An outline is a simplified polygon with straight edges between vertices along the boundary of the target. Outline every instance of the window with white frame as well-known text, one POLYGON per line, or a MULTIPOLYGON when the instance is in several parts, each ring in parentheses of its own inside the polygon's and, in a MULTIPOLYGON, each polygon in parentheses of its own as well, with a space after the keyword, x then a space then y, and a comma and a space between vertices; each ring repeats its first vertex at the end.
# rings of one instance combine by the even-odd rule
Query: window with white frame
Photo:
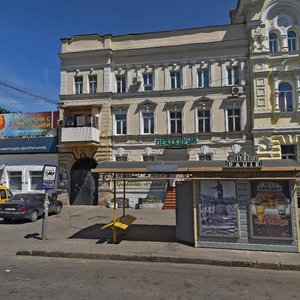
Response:
POLYGON ((172 71, 170 72, 171 84, 171 89, 179 89, 181 86, 181 72, 179 71, 172 71))
POLYGON ((289 83, 285 82, 281 82, 278 87, 279 93, 279 108, 281 112, 292 112, 293 110, 293 91, 292 87, 289 83))
POLYGON ((278 50, 278 37, 276 33, 270 33, 269 36, 269 51, 272 53, 276 53, 278 50))
POLYGON ((142 114, 142 133, 145 134, 153 134, 154 132, 154 114, 153 110, 152 112, 143 111, 142 114))
POLYGON ((198 70, 198 87, 202 88, 207 87, 209 87, 209 69, 207 68, 203 69, 198 70))
POLYGON ((169 132, 172 134, 182 134, 182 118, 183 114, 182 110, 169 110, 169 132))
POLYGON ((297 146, 295 145, 281 145, 281 158, 284 159, 290 159, 297 160, 297 146))
POLYGON ((90 75, 89 78, 89 92, 92 93, 96 93, 97 91, 97 76, 95 75, 90 75))
POLYGON ((128 160, 128 156, 126 155, 115 155, 115 161, 127 161, 128 160))
POLYGON ((237 108, 235 107, 233 108, 228 108, 227 111, 227 129, 230 133, 231 132, 241 131, 241 108, 237 108))
POLYGON ((75 94, 82 94, 83 92, 83 76, 75 76, 74 78, 75 90, 75 94))
POLYGON ((143 155, 143 161, 155 161, 156 159, 155 160, 155 155, 143 155))
POLYGON ((288 50, 291 51, 295 51, 297 48, 297 36, 295 32, 293 31, 289 31, 288 34, 288 50))
POLYGON ((117 93, 125 93, 126 91, 126 79, 125 75, 117 75, 116 77, 117 89, 117 93))
POLYGON ((29 172, 30 180, 30 190, 34 191, 35 190, 42 190, 43 188, 42 184, 43 180, 43 172, 41 171, 31 171, 29 172))
POLYGON ((211 123, 210 115, 210 109, 208 108, 198 108, 197 113, 198 131, 198 132, 202 132, 202 133, 206 132, 210 132, 210 121, 211 123))
POLYGON ((11 190, 22 190, 22 171, 9 171, 8 174, 8 185, 11 190))
POLYGON ((152 91, 153 89, 153 74, 151 73, 146 73, 144 74, 143 75, 144 91, 152 91))
POLYGON ((127 113, 115 113, 115 134, 120 135, 122 135, 127 134, 127 113))
POLYGON ((199 154, 198 156, 198 160, 201 161, 208 161, 212 160, 212 155, 210 154, 199 154))
POLYGON ((239 85, 240 80, 239 77, 239 67, 237 66, 230 66, 232 67, 227 67, 227 78, 228 84, 229 86, 234 85, 239 85))

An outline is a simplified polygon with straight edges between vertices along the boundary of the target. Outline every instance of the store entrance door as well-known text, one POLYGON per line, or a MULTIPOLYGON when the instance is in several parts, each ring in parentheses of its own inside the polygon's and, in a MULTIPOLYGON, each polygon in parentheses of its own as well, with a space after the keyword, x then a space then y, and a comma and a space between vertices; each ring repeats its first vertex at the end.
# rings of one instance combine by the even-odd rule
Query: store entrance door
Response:
POLYGON ((71 170, 71 188, 70 205, 98 205, 98 175, 95 173, 91 173, 91 169, 96 168, 97 164, 93 159, 89 158, 84 158, 75 162, 71 170))

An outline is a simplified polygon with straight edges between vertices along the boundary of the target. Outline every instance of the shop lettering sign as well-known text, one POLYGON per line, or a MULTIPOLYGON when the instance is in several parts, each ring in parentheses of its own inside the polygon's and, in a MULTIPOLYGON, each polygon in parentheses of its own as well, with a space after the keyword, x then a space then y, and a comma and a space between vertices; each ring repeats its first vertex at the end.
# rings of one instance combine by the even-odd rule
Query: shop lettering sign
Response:
POLYGON ((227 160, 226 162, 225 160, 225 167, 228 168, 260 168, 263 166, 263 162, 261 160, 260 161, 258 156, 252 156, 245 153, 246 154, 232 154, 228 155, 227 160))
POLYGON ((180 137, 182 138, 167 138, 157 139, 155 140, 156 146, 161 146, 178 145, 196 145, 198 142, 197 138, 192 137, 186 138, 180 137))

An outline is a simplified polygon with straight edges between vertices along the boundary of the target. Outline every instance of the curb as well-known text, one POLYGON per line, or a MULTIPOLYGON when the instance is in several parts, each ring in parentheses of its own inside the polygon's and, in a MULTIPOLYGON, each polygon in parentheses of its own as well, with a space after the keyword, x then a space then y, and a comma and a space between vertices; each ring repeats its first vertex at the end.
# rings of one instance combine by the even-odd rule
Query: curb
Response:
POLYGON ((184 264, 190 264, 209 265, 218 266, 233 267, 252 268, 270 270, 295 271, 300 271, 300 264, 275 263, 252 261, 226 260, 219 259, 199 258, 194 258, 171 256, 163 256, 141 255, 133 255, 111 254, 80 253, 72 252, 49 251, 27 250, 22 251, 17 251, 16 255, 23 256, 36 256, 41 257, 64 258, 89 259, 96 260, 128 261, 143 262, 175 263, 184 264))

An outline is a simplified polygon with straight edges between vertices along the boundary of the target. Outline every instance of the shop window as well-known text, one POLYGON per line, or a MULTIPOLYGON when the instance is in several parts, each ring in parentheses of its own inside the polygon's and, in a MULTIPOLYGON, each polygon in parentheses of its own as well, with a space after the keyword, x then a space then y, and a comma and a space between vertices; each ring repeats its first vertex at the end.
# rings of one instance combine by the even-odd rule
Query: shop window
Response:
POLYGON ((156 159, 155 160, 155 155, 143 155, 143 161, 147 161, 145 162, 150 161, 155 161, 156 159))
POLYGON ((179 89, 181 86, 181 72, 179 71, 172 71, 171 73, 170 71, 171 85, 171 89, 179 89))
POLYGON ((41 190, 43 189, 42 185, 43 179, 43 172, 41 171, 30 171, 30 190, 34 191, 35 190, 41 190))
POLYGON ((206 69, 202 69, 198 71, 198 87, 202 88, 207 87, 209 87, 209 70, 207 67, 206 69))
POLYGON ((297 47, 296 37, 297 39, 297 37, 295 32, 293 31, 289 31, 288 34, 288 50, 291 51, 295 51, 297 47))
POLYGON ((97 91, 97 76, 95 75, 90 75, 89 78, 89 92, 92 93, 96 93, 97 91))
POLYGON ((239 67, 237 66, 233 66, 235 67, 228 67, 227 70, 227 75, 228 85, 230 86, 235 85, 239 85, 239 67))
POLYGON ((83 92, 83 76, 75 76, 74 80, 75 84, 75 94, 82 94, 83 92))
POLYGON ((20 171, 12 171, 8 172, 8 184, 10 189, 13 190, 22 190, 22 172, 20 171))
POLYGON ((199 154, 198 156, 198 160, 201 161, 211 161, 212 159, 212 155, 210 154, 199 154))
POLYGON ((126 79, 125 75, 120 75, 116 76, 117 89, 117 93, 125 93, 126 91, 126 79))
POLYGON ((143 75, 144 91, 149 91, 153 90, 153 74, 151 73, 146 73, 143 75))
POLYGON ((284 159, 290 159, 297 160, 297 146, 295 145, 281 145, 281 158, 284 159))
POLYGON ((278 37, 276 33, 270 33, 269 36, 269 51, 272 53, 276 53, 278 50, 278 37))
POLYGON ((115 157, 115 161, 120 161, 118 162, 123 161, 127 161, 128 160, 128 156, 126 155, 116 155, 115 157))
POLYGON ((279 92, 279 107, 281 112, 292 112, 293 110, 293 91, 292 87, 289 83, 283 82, 281 83, 280 83, 278 88, 279 92))

